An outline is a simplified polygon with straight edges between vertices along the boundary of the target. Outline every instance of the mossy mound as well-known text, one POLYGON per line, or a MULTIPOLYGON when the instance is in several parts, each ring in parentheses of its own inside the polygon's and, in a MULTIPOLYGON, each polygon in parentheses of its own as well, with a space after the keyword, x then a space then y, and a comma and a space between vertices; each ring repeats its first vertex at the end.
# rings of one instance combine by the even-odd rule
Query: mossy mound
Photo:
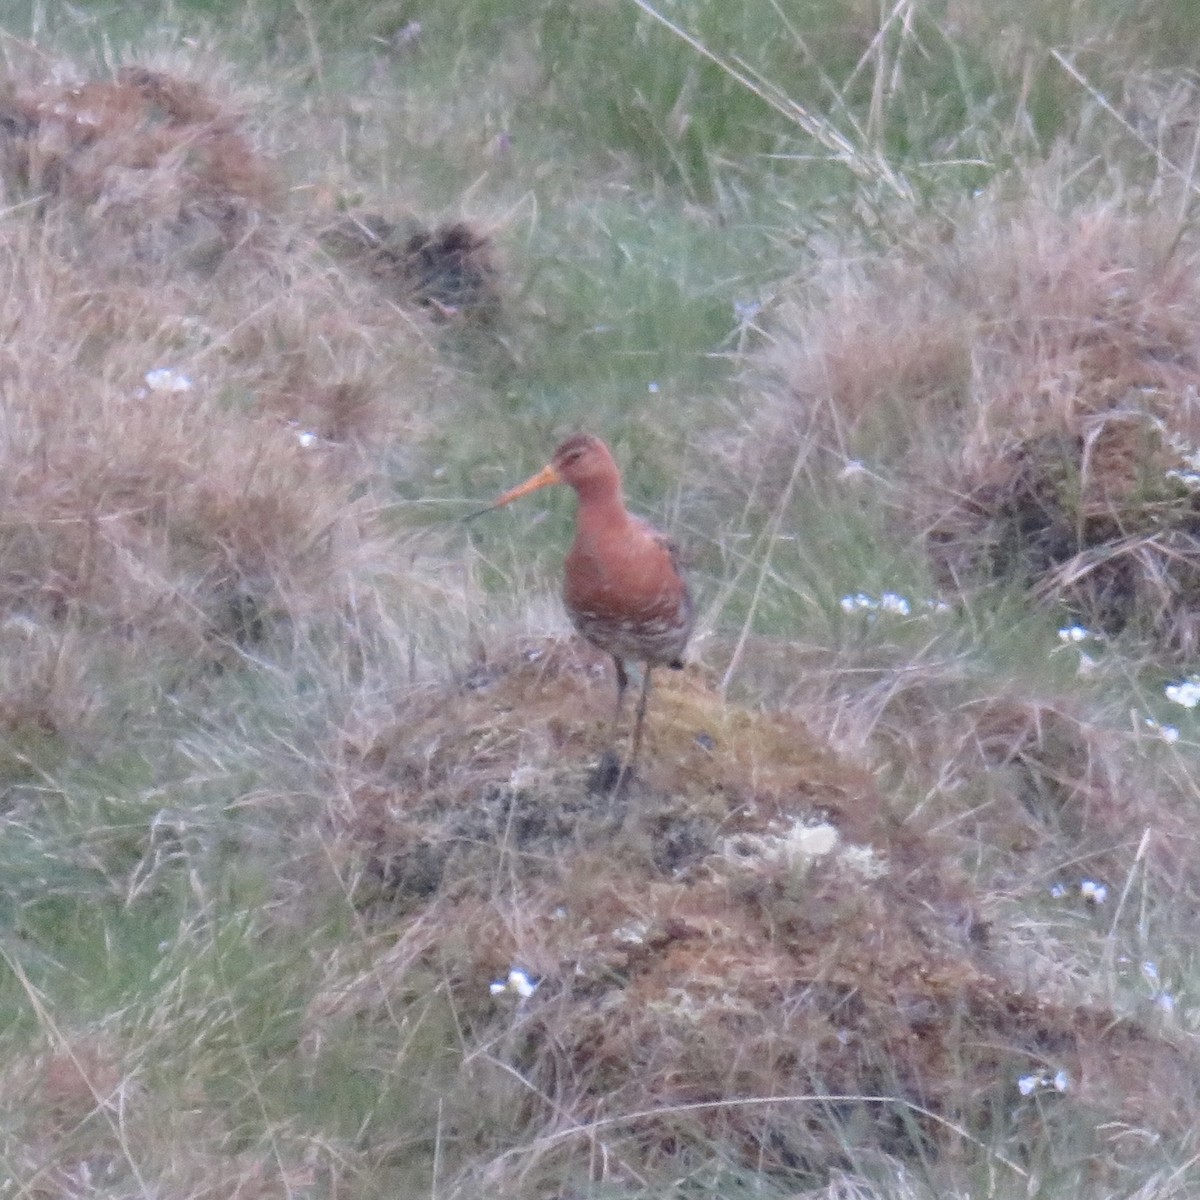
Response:
MULTIPOLYGON (((504 1045, 505 1064, 528 1082, 521 1105, 555 1104, 575 1122, 622 1126, 653 1159, 719 1134, 742 1149, 745 1165, 822 1172, 866 1129, 900 1154, 930 1153, 983 1128, 1016 1129, 1034 1103, 1159 1131, 1176 1128, 1196 1081, 1191 1050, 1101 1006, 1035 994, 1005 971, 960 860, 963 847, 903 819, 866 773, 832 753, 787 713, 760 713, 722 703, 699 669, 656 675, 643 762, 621 800, 588 787, 589 773, 604 748, 613 687, 604 660, 577 642, 531 642, 406 705, 392 724, 344 747, 355 783, 341 811, 343 833, 371 865, 360 900, 384 924, 397 905, 405 914, 394 984, 419 967, 442 974, 470 1039, 504 1045), (514 970, 537 987, 520 999, 503 983, 514 970), (1043 1080, 1024 1098, 1018 1080, 1043 1080)), ((320 1013, 362 1017, 378 1003, 378 972, 321 1000, 320 1013)))

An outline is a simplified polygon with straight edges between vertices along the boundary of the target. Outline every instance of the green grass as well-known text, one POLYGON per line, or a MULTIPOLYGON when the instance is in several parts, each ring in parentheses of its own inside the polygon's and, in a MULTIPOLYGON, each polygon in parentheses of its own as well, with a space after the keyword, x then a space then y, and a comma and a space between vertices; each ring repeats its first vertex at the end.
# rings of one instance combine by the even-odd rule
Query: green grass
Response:
MULTIPOLYGON (((483 327, 422 317, 327 285, 323 256, 236 308, 246 275, 134 294, 133 276, 79 276, 78 288, 132 299, 57 348, 65 391, 78 398, 82 375, 122 396, 153 364, 192 351, 213 384, 203 412, 254 438, 253 416, 300 361, 317 381, 368 380, 386 416, 356 465, 262 481, 255 465, 229 483, 233 497, 310 488, 330 512, 361 504, 362 523, 329 533, 361 551, 318 595, 325 546, 281 561, 278 613, 254 645, 178 616, 230 562, 249 575, 245 545, 202 504, 136 530, 170 542, 161 610, 86 602, 56 617, 39 586, 5 582, 0 777, 0 1058, 0 1195, 347 1196, 576 1195, 580 1197, 858 1195, 873 1197, 1119 1195, 1168 1200, 1196 1184, 1187 1132, 1154 1133, 1158 1148, 1122 1160, 1082 1108, 998 1100, 952 1155, 939 1159, 904 1113, 887 1139, 853 1113, 829 1116, 821 1131, 841 1152, 765 1175, 734 1137, 704 1144, 682 1118, 675 1159, 636 1130, 559 1145, 581 1083, 565 1060, 553 1095, 529 1083, 544 1033, 521 1008, 506 1026, 472 975, 473 929, 427 947, 425 919, 355 903, 383 891, 368 855, 340 825, 369 772, 358 758, 407 700, 450 686, 471 656, 545 624, 571 528, 573 496, 557 488, 462 528, 456 519, 544 464, 561 435, 584 427, 606 437, 623 469, 629 501, 684 543, 705 627, 700 653, 734 700, 795 712, 885 787, 892 812, 960 836, 956 866, 987 895, 1002 967, 1045 974, 1142 1019, 1154 992, 1132 964, 1155 962, 1189 1030, 1197 998, 1187 914, 1198 885, 1184 855, 1136 859, 1144 827, 1176 834, 1193 795, 1197 718, 1165 700, 1161 685, 1188 672, 1132 632, 1094 647, 1091 674, 1056 633, 1068 616, 1001 582, 927 612, 943 592, 907 513, 899 446, 952 444, 955 428, 876 422, 868 475, 842 477, 814 453, 783 490, 771 464, 738 451, 781 394, 765 355, 793 335, 773 320, 780 301, 821 304, 821 268, 874 255, 937 262, 929 234, 972 202, 1027 196, 1032 178, 1063 199, 1094 187, 1101 160, 1134 211, 1169 177, 1160 158, 1120 130, 1048 51, 1057 49, 1117 106, 1124 78, 1184 82, 1196 67, 1197 15, 1181 0, 1138 18, 1103 0, 980 10, 927 2, 902 12, 845 2, 655 5, 681 35, 635 2, 176 2, 133 12, 109 4, 0 6, 14 80, 39 53, 105 78, 121 62, 218 63, 283 176, 288 246, 345 210, 438 223, 467 216, 494 237, 503 281, 500 317, 483 327), (1094 911, 1047 898, 1056 877, 1077 881, 1107 870, 1111 907, 1094 911), (161 311, 214 327, 203 343, 165 324, 137 347, 128 327, 157 320, 161 311), (36 673, 21 622, 72 634, 36 673), (904 596, 912 612, 845 611, 855 594, 904 596), (47 1065, 79 1059, 84 1083, 46 1084, 47 1065), (1145 733, 1144 716, 1179 728, 1177 744, 1145 733), (125 1088, 119 1105, 102 1096, 109 1073, 125 1088), (849 139, 852 160, 833 161, 834 135, 849 139)), ((516 883, 492 902, 551 961, 516 883)), ((31 528, 49 546, 78 516, 46 500, 31 528)), ((956 362, 954 383, 969 399, 974 363, 956 362)), ((520 748, 519 767, 542 766, 545 747, 520 748)), ((1 214, 10 229, 35 218, 20 205, 1 214)), ((419 806, 420 781, 387 781, 419 806)), ((270 544, 296 547, 303 519, 270 544)), ((907 381, 887 397, 903 413, 907 381)))

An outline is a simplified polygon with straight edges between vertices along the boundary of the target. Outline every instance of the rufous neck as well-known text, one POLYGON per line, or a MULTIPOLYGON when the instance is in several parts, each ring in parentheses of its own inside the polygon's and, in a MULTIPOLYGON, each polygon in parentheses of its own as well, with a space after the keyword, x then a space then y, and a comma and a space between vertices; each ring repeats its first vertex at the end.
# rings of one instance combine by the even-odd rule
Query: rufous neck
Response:
POLYGON ((620 478, 615 474, 599 474, 571 482, 582 505, 624 508, 624 503, 620 478))
POLYGON ((628 517, 619 480, 613 479, 592 479, 583 481, 575 487, 579 500, 579 523, 595 527, 627 522, 628 517))

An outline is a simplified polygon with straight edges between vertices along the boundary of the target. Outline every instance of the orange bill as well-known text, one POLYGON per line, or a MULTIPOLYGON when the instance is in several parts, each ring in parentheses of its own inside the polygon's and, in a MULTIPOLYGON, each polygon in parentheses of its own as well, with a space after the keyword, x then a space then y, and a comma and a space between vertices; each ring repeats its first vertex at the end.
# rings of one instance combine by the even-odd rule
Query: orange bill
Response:
POLYGON ((543 487, 562 482, 562 477, 553 464, 549 464, 523 483, 503 493, 489 506, 471 514, 463 519, 470 520, 508 504, 543 487))

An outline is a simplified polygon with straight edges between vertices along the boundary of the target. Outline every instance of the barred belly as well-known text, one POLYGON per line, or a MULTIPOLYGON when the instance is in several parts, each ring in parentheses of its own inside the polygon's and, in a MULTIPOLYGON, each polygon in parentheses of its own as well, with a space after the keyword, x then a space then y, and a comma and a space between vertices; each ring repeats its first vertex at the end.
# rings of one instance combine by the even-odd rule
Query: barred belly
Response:
POLYGON ((584 611, 569 608, 568 613, 576 629, 583 637, 602 650, 619 658, 644 661, 651 665, 667 665, 682 658, 691 629, 690 604, 683 604, 668 612, 652 612, 641 615, 627 613, 622 615, 584 611))

